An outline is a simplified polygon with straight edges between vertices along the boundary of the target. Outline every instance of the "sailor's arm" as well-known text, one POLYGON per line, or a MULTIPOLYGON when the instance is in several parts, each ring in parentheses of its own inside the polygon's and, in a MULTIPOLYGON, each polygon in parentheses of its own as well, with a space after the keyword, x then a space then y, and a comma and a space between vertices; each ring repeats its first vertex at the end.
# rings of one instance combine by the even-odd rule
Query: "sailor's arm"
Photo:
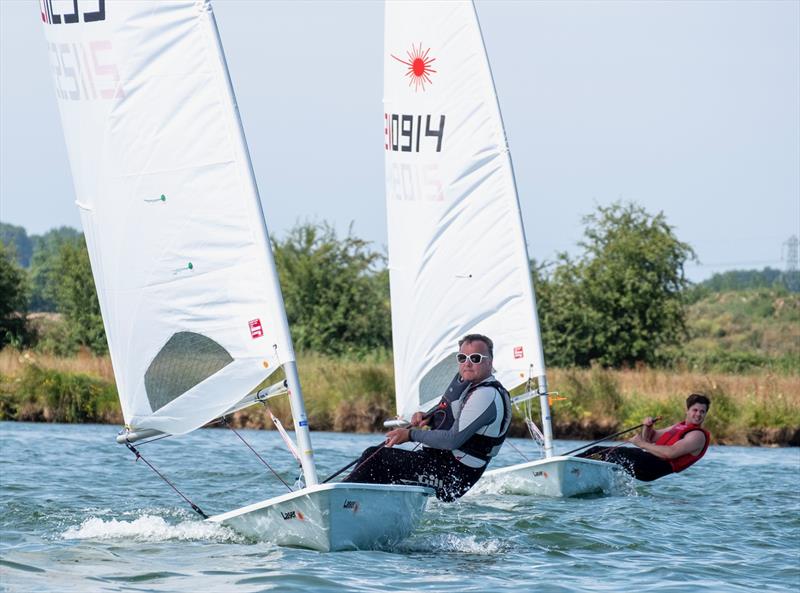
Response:
POLYGON ((673 459, 688 454, 699 454, 705 445, 705 434, 700 430, 690 432, 678 442, 672 445, 658 445, 645 441, 641 435, 637 435, 631 439, 631 442, 637 446, 663 459, 673 459))
POLYGON ((419 411, 414 413, 409 423, 409 428, 396 428, 386 433, 386 446, 389 447, 411 441, 411 430, 420 428, 428 425, 433 413, 439 406, 438 404, 426 412, 419 411))
POLYGON ((495 395, 496 391, 492 388, 478 388, 470 397, 463 407, 459 416, 453 426, 447 430, 432 430, 426 431, 412 430, 409 436, 412 441, 419 442, 427 446, 438 449, 450 450, 457 449, 462 445, 479 430, 495 421, 498 411, 495 402, 495 395))
POLYGON ((659 416, 654 418, 647 416, 643 421, 641 436, 646 442, 655 443, 662 434, 666 432, 668 428, 657 430, 654 428, 654 424, 662 417, 659 416))

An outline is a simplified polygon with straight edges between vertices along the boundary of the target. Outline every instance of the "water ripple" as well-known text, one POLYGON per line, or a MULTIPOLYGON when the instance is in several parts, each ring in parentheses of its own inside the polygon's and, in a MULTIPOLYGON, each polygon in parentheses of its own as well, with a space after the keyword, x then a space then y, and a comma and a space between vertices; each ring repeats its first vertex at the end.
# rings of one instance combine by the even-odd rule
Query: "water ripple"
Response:
MULTIPOLYGON (((566 593, 582 592, 725 593, 788 591, 800 589, 800 496, 796 487, 800 476, 800 452, 796 449, 755 449, 715 446, 697 467, 648 485, 624 477, 608 496, 570 499, 551 499, 493 491, 475 491, 452 505, 432 500, 418 530, 409 539, 387 549, 330 554, 278 547, 271 543, 244 538, 222 526, 203 522, 142 464, 114 443, 115 427, 0 423, 2 442, 0 449, 0 590, 52 593, 96 591, 180 592, 213 591, 417 592, 566 593)), ((231 435, 222 431, 198 431, 185 437, 147 446, 148 458, 206 511, 225 510, 281 493, 282 487, 262 472, 249 451, 229 448, 231 435)), ((314 434, 320 474, 329 474, 377 439, 375 435, 325 434, 314 434)), ((278 434, 246 430, 246 437, 285 476, 295 477, 296 463, 280 446, 278 434)), ((559 450, 574 448, 581 443, 559 443, 559 450)), ((513 452, 499 461, 515 462, 513 452)))

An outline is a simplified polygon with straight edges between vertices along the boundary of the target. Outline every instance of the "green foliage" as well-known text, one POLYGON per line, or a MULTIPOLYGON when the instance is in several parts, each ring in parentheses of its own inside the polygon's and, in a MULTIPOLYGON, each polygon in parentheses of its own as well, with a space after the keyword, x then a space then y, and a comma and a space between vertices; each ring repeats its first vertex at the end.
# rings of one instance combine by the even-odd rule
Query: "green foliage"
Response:
MULTIPOLYGON (((52 422, 104 422, 119 415, 119 407, 116 390, 113 384, 84 374, 65 372, 41 368, 33 364, 27 365, 15 386, 16 404, 14 411, 17 416, 24 415, 19 419, 40 420, 52 422), (30 413, 34 417, 24 417, 30 413)), ((5 413, 9 412, 7 403, 5 413)))
POLYGON ((681 349, 668 352, 673 366, 682 366, 701 371, 716 370, 724 372, 743 373, 765 368, 784 373, 799 373, 800 367, 800 293, 790 293, 784 289, 766 288, 708 294, 690 306, 687 321, 690 339, 681 349))
MULTIPOLYGON (((711 405, 704 426, 708 430, 713 434, 720 435, 731 431, 732 427, 740 422, 741 416, 741 411, 737 406, 732 397, 719 386, 711 385, 701 391, 711 399, 711 405)), ((685 410, 685 401, 683 407, 685 410)))
POLYGON ((14 387, 14 381, 12 377, 0 373, 0 421, 11 420, 17 420, 18 400, 14 387))
POLYGON ((744 419, 743 424, 750 429, 777 428, 792 427, 796 429, 800 428, 800 408, 792 400, 781 393, 775 393, 767 400, 759 399, 751 395, 744 410, 739 411, 744 419))
POLYGON ((33 248, 29 272, 31 288, 30 310, 52 312, 58 310, 56 288, 59 281, 58 274, 58 269, 62 248, 66 245, 80 246, 83 241, 81 233, 69 227, 61 227, 50 231, 40 236, 32 236, 33 248))
POLYGON ((632 393, 625 400, 620 417, 620 427, 629 427, 639 425, 644 417, 662 417, 656 428, 664 428, 680 421, 685 418, 685 396, 674 395, 664 400, 654 400, 636 393, 632 393))
POLYGON ((698 291, 703 296, 711 292, 722 292, 766 288, 796 292, 800 291, 800 271, 783 271, 768 267, 762 270, 733 270, 715 274, 710 278, 697 285, 694 290, 698 291))
POLYGON ((375 272, 375 266, 385 258, 369 249, 369 243, 350 235, 342 239, 337 238, 335 230, 330 225, 308 223, 294 227, 283 241, 274 241, 273 248, 290 327, 295 346, 301 350, 311 350, 325 354, 364 353, 374 349, 390 348, 391 336, 388 290, 388 275, 387 271, 375 272))
POLYGON ((85 241, 77 242, 66 242, 62 244, 54 266, 54 292, 58 310, 64 315, 64 339, 61 353, 73 352, 80 346, 85 346, 96 354, 105 353, 108 349, 98 300, 85 241))
POLYGON ((602 368, 594 366, 591 371, 587 381, 584 374, 573 371, 567 371, 559 390, 564 392, 566 399, 558 404, 558 412, 579 421, 583 419, 603 420, 612 422, 616 422, 623 404, 623 398, 616 380, 612 373, 602 368))
POLYGON ((677 239, 662 213, 653 216, 635 204, 615 203, 608 207, 599 206, 597 212, 586 217, 582 255, 575 262, 565 254, 560 255, 554 271, 546 278, 540 277, 536 287, 543 332, 543 341, 550 363, 559 366, 588 366, 594 362, 611 367, 633 366, 638 363, 653 364, 660 362, 662 348, 679 343, 685 332, 686 303, 682 293, 688 285, 683 272, 685 262, 695 256, 691 247, 677 239))
POLYGON ((29 265, 33 251, 33 242, 28 236, 26 230, 22 227, 0 222, 0 242, 11 248, 11 250, 15 255, 17 264, 25 269, 29 265))
POLYGON ((16 263, 11 249, 7 248, 5 243, 0 242, 0 348, 9 345, 19 347, 28 343, 31 337, 27 322, 27 284, 24 272, 16 263))
MULTIPOLYGON (((551 372, 551 386, 568 399, 554 402, 553 417, 555 438, 598 438, 640 423, 645 416, 663 416, 658 426, 663 428, 684 418, 686 393, 698 390, 711 396, 712 404, 706 423, 716 442, 743 444, 797 444, 800 431, 800 407, 795 382, 766 372, 751 378, 694 375, 681 381, 678 375, 670 375, 676 382, 663 389, 653 389, 663 371, 614 371, 596 366, 588 370, 574 369, 551 372), (635 376, 635 386, 631 386, 631 376, 635 376)), ((363 431, 381 432, 383 420, 394 415, 392 363, 389 359, 359 360, 305 353, 297 358, 310 423, 315 430, 363 431)), ((13 375, 0 375, 0 420, 121 423, 121 417, 113 382, 91 377, 78 369, 82 363, 73 358, 71 370, 46 370, 43 365, 57 363, 62 369, 67 360, 27 362, 13 375)), ((271 427, 271 423, 260 406, 253 406, 235 414, 234 423, 253 428, 271 427)), ((289 405, 285 398, 270 401, 270 406, 286 426, 292 426, 289 405)), ((520 415, 515 412, 512 423, 513 435, 527 434, 520 415)), ((28 358, 7 350, 0 366, 9 366, 8 357, 28 358)), ((270 383, 281 377, 272 376, 270 383)))

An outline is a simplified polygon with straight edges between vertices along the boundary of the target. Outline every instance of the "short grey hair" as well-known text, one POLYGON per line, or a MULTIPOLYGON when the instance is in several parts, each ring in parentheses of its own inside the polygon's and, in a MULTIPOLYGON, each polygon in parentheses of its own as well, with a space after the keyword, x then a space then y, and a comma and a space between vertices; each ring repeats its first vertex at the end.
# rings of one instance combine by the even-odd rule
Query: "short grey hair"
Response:
POLYGON ((491 339, 484 335, 480 334, 468 334, 461 339, 458 343, 459 349, 463 344, 467 344, 478 341, 484 343, 487 347, 489 354, 489 356, 493 358, 493 343, 491 339))

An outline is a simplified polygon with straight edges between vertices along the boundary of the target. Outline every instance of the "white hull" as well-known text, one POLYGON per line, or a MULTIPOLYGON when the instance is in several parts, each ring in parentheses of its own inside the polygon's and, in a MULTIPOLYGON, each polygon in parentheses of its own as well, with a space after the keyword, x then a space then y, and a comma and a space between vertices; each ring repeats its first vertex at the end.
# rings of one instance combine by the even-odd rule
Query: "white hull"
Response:
POLYGON ((331 551, 380 548, 391 545, 409 536, 418 523, 433 490, 425 487, 413 486, 346 483, 334 483, 317 485, 208 518, 208 520, 224 524, 245 535, 287 546, 308 548, 321 551, 331 551))
POLYGON ((505 492, 515 494, 529 494, 556 497, 567 497, 597 493, 606 493, 612 490, 616 477, 621 470, 620 466, 606 462, 569 456, 555 456, 547 458, 492 470, 486 471, 479 481, 480 485, 500 488, 505 492))

